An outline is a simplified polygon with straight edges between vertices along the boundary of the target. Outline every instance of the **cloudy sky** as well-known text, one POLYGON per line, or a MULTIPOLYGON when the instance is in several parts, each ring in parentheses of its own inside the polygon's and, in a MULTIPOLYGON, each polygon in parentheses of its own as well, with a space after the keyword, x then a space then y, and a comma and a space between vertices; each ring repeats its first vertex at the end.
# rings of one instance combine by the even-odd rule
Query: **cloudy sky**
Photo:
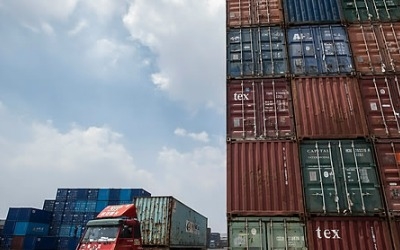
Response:
POLYGON ((225 127, 225 0, 13 0, 0 0, 0 219, 5 219, 9 207, 42 207, 44 199, 54 199, 58 188, 143 188, 153 195, 171 195, 207 217, 213 231, 226 232, 225 127))

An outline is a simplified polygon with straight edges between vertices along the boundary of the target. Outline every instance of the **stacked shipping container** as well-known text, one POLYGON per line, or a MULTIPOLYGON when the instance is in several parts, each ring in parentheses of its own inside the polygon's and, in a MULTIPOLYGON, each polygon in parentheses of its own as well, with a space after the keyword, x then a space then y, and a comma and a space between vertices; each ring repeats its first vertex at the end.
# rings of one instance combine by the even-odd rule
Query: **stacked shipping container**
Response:
POLYGON ((274 0, 226 0, 227 48, 227 211, 229 243, 232 249, 252 248, 271 249, 278 247, 287 249, 400 249, 400 243, 398 239, 400 215, 400 89, 398 77, 400 66, 400 1, 386 0, 357 1, 337 0, 274 0))

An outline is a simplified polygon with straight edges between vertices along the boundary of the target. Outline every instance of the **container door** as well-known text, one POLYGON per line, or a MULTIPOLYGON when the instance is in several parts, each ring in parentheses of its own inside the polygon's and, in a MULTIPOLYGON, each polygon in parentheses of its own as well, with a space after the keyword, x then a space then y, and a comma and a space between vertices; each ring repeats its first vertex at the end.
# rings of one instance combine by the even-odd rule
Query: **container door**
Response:
POLYGON ((287 71, 287 58, 285 46, 285 39, 284 34, 282 29, 277 27, 265 27, 257 29, 258 37, 256 38, 258 42, 258 46, 256 51, 258 55, 256 55, 259 60, 257 64, 258 68, 257 73, 259 76, 278 75, 284 75, 287 71))
POLYGON ((386 22, 389 21, 398 21, 400 18, 399 0, 367 0, 369 1, 361 0, 342 0, 343 10, 346 19, 350 22, 380 21, 386 22))
POLYGON ((254 75, 255 69, 255 56, 253 51, 254 47, 253 34, 252 29, 247 28, 245 29, 234 29, 228 32, 228 76, 232 77, 236 77, 254 75))
POLYGON ((304 223, 297 221, 299 220, 289 218, 253 217, 239 217, 229 222, 230 246, 231 250, 255 249, 276 250, 303 250, 307 249, 305 241, 305 227, 304 223))

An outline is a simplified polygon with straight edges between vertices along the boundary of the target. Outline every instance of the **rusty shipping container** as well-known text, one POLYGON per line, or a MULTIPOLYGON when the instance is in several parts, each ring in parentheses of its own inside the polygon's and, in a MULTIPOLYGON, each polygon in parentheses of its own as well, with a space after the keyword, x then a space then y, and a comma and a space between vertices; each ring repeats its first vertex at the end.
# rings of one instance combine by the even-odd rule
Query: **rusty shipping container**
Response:
POLYGON ((245 80, 229 80, 227 86, 227 136, 228 140, 279 139, 295 139, 295 133, 293 111, 290 87, 290 82, 282 78, 280 79, 267 79, 245 80))
POLYGON ((227 12, 226 17, 226 23, 228 27, 246 27, 257 25, 264 25, 283 24, 284 20, 283 16, 282 5, 280 0, 226 0, 226 8, 227 12))
POLYGON ((374 158, 374 152, 372 148, 372 144, 363 140, 310 140, 301 142, 300 146, 304 193, 306 204, 306 211, 308 215, 339 216, 384 216, 386 211, 383 202, 383 197, 382 190, 378 173, 374 158))
POLYGON ((302 186, 297 143, 293 141, 244 141, 240 142, 231 142, 227 144, 227 211, 230 216, 272 216, 279 215, 296 216, 304 213, 302 186))
POLYGON ((390 215, 400 216, 400 140, 384 140, 374 141, 376 155, 378 166, 379 172, 380 170, 381 181, 383 188, 388 211, 390 215))
POLYGON ((385 218, 358 217, 315 217, 307 219, 307 237, 309 250, 362 250, 392 250, 393 248, 390 233, 389 226, 385 218))
POLYGON ((392 239, 393 241, 394 249, 400 249, 400 217, 391 217, 389 218, 389 222, 391 233, 392 239))
POLYGON ((364 105, 364 110, 366 114, 367 122, 370 136, 374 138, 400 138, 400 88, 398 76, 372 76, 370 77, 364 77, 359 80, 361 94, 364 105))
POLYGON ((400 73, 400 22, 396 23, 366 24, 355 24, 348 26, 348 31, 350 44, 354 58, 355 67, 357 72, 363 75, 372 75, 392 73, 400 73))
POLYGON ((313 139, 355 138, 360 137, 367 137, 368 130, 359 89, 357 79, 350 77, 338 77, 301 77, 292 79, 292 87, 293 103, 295 114, 295 120, 297 136, 300 139, 308 138, 313 139))

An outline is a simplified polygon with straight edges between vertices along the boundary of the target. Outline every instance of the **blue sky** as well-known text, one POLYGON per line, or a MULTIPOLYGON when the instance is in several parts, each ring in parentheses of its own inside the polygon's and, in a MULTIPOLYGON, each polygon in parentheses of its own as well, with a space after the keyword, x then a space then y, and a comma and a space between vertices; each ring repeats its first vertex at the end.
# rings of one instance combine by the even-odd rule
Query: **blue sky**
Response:
POLYGON ((59 187, 74 188, 143 188, 155 195, 171 195, 208 217, 212 231, 226 232, 226 220, 225 83, 225 0, 219 0, 40 0, 0 0, 0 157, 1 161, 0 188, 0 219, 6 217, 9 207, 42 207, 43 199, 53 199, 59 187))

